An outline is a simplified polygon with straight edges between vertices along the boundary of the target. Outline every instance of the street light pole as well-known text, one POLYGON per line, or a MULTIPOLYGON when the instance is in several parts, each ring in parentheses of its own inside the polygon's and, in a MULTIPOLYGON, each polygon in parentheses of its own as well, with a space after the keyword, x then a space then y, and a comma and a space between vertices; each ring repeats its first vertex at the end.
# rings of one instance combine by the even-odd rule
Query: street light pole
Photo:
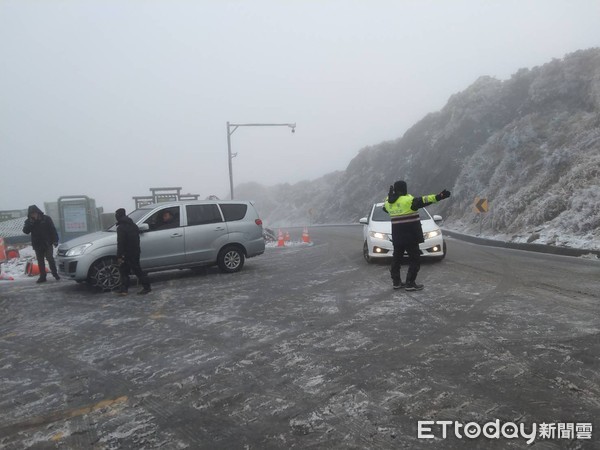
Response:
POLYGON ((295 123, 272 123, 274 124, 266 123, 258 123, 238 124, 227 122, 227 134, 228 156, 229 175, 230 183, 230 192, 231 200, 235 199, 234 198, 233 179, 232 164, 232 160, 238 153, 232 154, 231 149, 231 135, 236 131, 238 127, 262 127, 285 126, 291 128, 292 133, 294 133, 296 125, 295 123))
POLYGON ((230 196, 232 201, 234 197, 233 185, 232 162, 233 157, 231 151, 231 135, 237 128, 237 127, 232 130, 234 131, 230 131, 230 126, 231 126, 229 122, 227 122, 227 134, 228 156, 229 177, 230 185, 230 196))

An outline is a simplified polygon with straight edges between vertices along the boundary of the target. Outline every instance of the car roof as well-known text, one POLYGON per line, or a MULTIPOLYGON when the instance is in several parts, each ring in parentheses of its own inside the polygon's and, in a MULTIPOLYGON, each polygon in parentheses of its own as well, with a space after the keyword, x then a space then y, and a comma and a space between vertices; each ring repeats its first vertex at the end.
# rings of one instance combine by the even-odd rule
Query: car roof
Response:
POLYGON ((161 202, 145 205, 137 209, 153 209, 159 207, 171 207, 185 205, 194 205, 217 204, 243 204, 254 205, 253 201, 237 200, 188 200, 190 201, 182 200, 184 201, 179 201, 161 202))

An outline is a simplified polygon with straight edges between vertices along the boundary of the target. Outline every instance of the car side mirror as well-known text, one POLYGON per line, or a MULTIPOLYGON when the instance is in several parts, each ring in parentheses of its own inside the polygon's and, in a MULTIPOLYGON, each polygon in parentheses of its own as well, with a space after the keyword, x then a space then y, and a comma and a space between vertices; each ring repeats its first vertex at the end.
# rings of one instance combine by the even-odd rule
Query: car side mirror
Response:
POLYGON ((443 217, 439 215, 434 215, 433 218, 434 222, 439 225, 440 224, 443 222, 443 217))
POLYGON ((150 229, 149 225, 147 223, 143 223, 138 226, 139 229, 141 233, 149 231, 150 229))
POLYGON ((364 225, 368 225, 368 218, 366 217, 364 217, 359 220, 359 223, 364 225))

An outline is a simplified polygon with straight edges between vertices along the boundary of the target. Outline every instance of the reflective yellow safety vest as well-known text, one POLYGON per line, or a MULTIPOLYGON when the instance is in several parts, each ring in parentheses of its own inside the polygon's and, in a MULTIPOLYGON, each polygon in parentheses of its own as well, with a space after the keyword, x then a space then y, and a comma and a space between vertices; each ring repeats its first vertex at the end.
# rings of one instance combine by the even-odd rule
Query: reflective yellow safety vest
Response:
POLYGON ((397 223, 405 223, 416 222, 420 220, 419 218, 418 209, 425 205, 437 202, 435 195, 428 195, 416 198, 409 194, 399 197, 395 202, 391 203, 389 202, 389 198, 386 198, 385 204, 385 208, 390 216, 392 224, 397 223))

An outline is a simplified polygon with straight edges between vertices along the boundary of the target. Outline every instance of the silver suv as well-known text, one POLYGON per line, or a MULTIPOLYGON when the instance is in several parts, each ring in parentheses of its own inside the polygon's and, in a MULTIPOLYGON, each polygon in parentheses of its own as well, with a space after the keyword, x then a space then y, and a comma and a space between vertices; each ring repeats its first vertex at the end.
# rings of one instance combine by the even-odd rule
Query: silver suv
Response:
MULTIPOLYGON (((239 201, 186 201, 154 204, 131 212, 129 216, 140 228, 141 266, 147 272, 212 265, 217 264, 223 272, 237 272, 243 267, 245 259, 264 253, 265 245, 261 220, 252 203, 239 201)), ((105 290, 112 290, 120 284, 119 270, 116 264, 117 240, 116 225, 107 230, 86 235, 61 244, 58 248, 58 270, 61 276, 80 282, 87 281, 90 285, 105 290)))

